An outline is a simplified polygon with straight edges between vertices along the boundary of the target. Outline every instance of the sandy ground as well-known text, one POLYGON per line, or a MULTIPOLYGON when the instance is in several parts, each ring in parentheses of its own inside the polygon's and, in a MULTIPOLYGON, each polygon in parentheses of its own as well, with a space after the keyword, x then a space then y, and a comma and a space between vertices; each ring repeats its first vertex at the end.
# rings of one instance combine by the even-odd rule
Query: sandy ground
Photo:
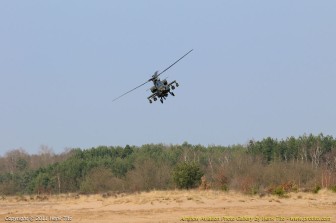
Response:
POLYGON ((318 194, 304 193, 290 193, 287 198, 280 198, 276 196, 250 196, 232 192, 208 191, 195 191, 154 191, 145 193, 131 194, 122 194, 110 196, 104 199, 102 195, 82 195, 78 196, 70 195, 61 195, 49 196, 44 200, 35 196, 15 197, 0 197, 0 222, 85 222, 105 222, 181 222, 185 221, 198 222, 218 221, 219 222, 336 222, 336 193, 322 189, 318 194))

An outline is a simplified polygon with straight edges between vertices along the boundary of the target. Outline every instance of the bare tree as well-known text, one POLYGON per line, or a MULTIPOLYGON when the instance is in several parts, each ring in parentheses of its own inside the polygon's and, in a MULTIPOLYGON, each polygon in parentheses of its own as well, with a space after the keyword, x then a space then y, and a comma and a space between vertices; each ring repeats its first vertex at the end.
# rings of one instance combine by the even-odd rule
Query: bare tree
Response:
POLYGON ((312 166, 316 168, 319 166, 321 155, 322 157, 322 151, 321 147, 320 142, 317 142, 309 149, 312 162, 312 166))
POLYGON ((41 165, 46 166, 44 165, 52 164, 54 161, 55 155, 52 148, 46 145, 41 145, 39 149, 39 152, 41 165))
POLYGON ((13 173, 24 169, 28 167, 28 164, 29 156, 25 150, 21 148, 20 148, 13 150, 6 153, 5 155, 4 164, 3 163, 5 170, 3 171, 13 173))
POLYGON ((302 163, 305 162, 309 161, 308 160, 308 150, 307 145, 308 144, 304 143, 299 147, 299 155, 301 159, 302 163))

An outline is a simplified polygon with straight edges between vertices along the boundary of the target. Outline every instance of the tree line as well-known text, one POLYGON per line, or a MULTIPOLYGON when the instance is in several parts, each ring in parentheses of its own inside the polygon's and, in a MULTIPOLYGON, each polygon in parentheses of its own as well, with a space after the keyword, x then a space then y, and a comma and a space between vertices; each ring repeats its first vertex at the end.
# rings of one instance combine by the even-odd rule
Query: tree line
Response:
POLYGON ((199 145, 192 145, 186 142, 181 145, 147 144, 139 147, 126 145, 126 147, 101 146, 83 150, 78 148, 70 149, 60 154, 56 154, 46 146, 41 146, 39 154, 30 155, 22 149, 13 150, 0 157, 0 195, 31 194, 54 194, 74 192, 78 193, 123 192, 146 191, 155 189, 160 190, 197 187, 217 189, 226 191, 232 189, 251 194, 269 192, 281 193, 288 190, 304 190, 315 191, 320 188, 330 188, 336 191, 336 140, 331 136, 309 134, 280 140, 268 137, 259 141, 251 140, 245 145, 220 146, 214 145, 205 146, 199 145))

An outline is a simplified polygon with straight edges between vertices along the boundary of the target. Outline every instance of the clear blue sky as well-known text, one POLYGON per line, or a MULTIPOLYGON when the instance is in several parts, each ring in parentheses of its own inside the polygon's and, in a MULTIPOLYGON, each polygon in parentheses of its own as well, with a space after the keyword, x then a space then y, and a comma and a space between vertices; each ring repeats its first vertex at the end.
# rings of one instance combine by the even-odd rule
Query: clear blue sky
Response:
POLYGON ((244 144, 250 139, 258 140, 270 136, 278 139, 312 133, 336 136, 336 84, 336 1, 283 0, 275 1, 264 0, 256 1, 198 1, 194 0, 146 1, 43 1, 5 1, 0 1, 0 154, 20 147, 31 153, 37 153, 41 144, 47 145, 58 153, 69 147, 87 148, 102 145, 123 146, 127 144, 140 146, 149 143, 179 144, 187 141, 192 144, 221 145, 244 144), (164 104, 158 103, 149 104, 147 100, 149 84, 113 103, 114 98, 147 80, 157 70, 163 70, 190 49, 195 50, 163 75, 170 81, 176 79, 181 85, 175 91, 176 97, 168 97, 164 104))

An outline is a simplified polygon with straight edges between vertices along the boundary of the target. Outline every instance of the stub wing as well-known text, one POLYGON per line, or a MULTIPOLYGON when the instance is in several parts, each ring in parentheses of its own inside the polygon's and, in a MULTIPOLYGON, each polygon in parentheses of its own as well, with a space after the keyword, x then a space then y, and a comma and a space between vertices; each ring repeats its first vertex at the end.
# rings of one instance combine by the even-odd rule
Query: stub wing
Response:
POLYGON ((171 82, 167 85, 170 86, 175 83, 176 83, 176 80, 175 80, 171 82))
POLYGON ((156 93, 151 94, 149 97, 146 98, 149 100, 155 97, 153 96, 156 96, 156 93))

